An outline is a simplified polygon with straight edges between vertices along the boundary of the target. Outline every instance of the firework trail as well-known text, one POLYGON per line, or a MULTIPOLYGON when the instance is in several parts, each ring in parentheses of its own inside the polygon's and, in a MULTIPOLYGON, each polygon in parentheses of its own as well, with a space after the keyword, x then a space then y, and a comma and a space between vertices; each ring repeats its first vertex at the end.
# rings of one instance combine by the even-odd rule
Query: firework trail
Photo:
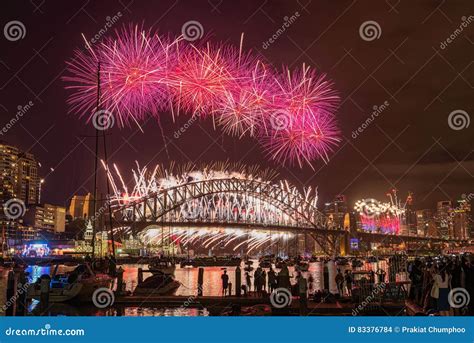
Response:
POLYGON ((286 68, 280 73, 251 53, 242 51, 242 41, 239 49, 226 44, 208 42, 193 44, 184 40, 182 36, 174 38, 136 26, 130 25, 117 30, 114 35, 93 46, 87 44, 86 51, 76 50, 73 59, 67 62, 68 75, 62 78, 67 82, 66 89, 71 91, 68 101, 69 111, 91 120, 97 111, 97 89, 99 64, 101 87, 100 109, 110 112, 120 127, 134 123, 138 125, 151 117, 159 119, 160 113, 171 111, 173 118, 183 112, 203 118, 211 117, 226 133, 240 138, 246 135, 255 137, 264 148, 269 158, 282 164, 303 166, 319 159, 327 162, 330 154, 339 143, 340 136, 334 114, 339 104, 339 98, 333 88, 333 84, 323 75, 305 66, 292 72, 286 68))

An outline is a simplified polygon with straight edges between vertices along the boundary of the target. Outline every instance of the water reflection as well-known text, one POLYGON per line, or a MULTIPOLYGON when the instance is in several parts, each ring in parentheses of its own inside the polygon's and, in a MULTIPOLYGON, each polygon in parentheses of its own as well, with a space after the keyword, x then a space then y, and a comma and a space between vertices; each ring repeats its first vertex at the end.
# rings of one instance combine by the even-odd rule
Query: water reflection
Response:
MULTIPOLYGON (((69 304, 54 304, 48 313, 52 315, 61 315, 76 316, 81 315, 104 316, 205 316, 210 314, 206 309, 183 308, 131 307, 133 306, 120 307, 116 305, 110 309, 103 310, 95 308, 92 304, 88 305, 84 304, 79 305, 69 304)), ((178 265, 175 272, 175 279, 182 284, 175 295, 192 296, 197 295, 198 268, 182 268, 178 265)), ((221 277, 224 267, 204 267, 204 273, 203 296, 221 296, 221 277)), ((301 273, 307 278, 311 275, 313 279, 312 290, 315 291, 324 289, 324 268, 321 262, 310 263, 309 271, 301 273)), ((127 290, 132 290, 137 286, 138 268, 148 269, 148 265, 122 265, 124 272, 124 280, 127 290)), ((360 267, 353 269, 350 265, 338 266, 343 272, 348 269, 363 271, 376 271, 382 268, 388 276, 388 261, 379 261, 377 262, 366 262, 360 267)), ((29 281, 34 283, 42 274, 49 274, 53 273, 53 268, 42 266, 29 266, 27 269, 29 281)), ((1 270, 0 291, 4 299, 6 292, 6 283, 8 270, 1 270)), ((235 283, 235 267, 226 267, 230 282, 235 283)), ((63 273, 71 271, 75 267, 67 266, 59 266, 57 273, 63 273)), ((293 266, 289 268, 292 283, 296 282, 296 273, 293 266)), ((396 280, 401 281, 406 279, 406 275, 398 275, 396 280)), ((31 309, 34 314, 37 303, 32 304, 31 309)), ((245 272, 242 272, 242 282, 245 283, 245 272)), ((144 278, 149 277, 151 273, 144 273, 144 278)), ((258 266, 258 261, 254 261, 254 266, 258 266)), ((253 270, 250 274, 253 283, 253 270)), ((267 272, 270 268, 264 268, 267 272)))

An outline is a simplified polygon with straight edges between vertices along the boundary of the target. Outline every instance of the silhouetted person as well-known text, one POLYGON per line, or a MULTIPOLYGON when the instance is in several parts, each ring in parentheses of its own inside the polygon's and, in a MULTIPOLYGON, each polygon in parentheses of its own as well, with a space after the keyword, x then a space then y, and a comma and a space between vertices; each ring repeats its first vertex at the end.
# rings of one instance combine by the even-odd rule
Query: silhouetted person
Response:
POLYGON ((270 292, 274 292, 273 291, 276 287, 276 275, 273 269, 271 267, 268 273, 268 288, 270 292))
POLYGON ((345 275, 344 277, 348 294, 350 296, 352 296, 352 288, 353 280, 352 273, 348 270, 345 271, 345 275))
POLYGON ((262 287, 265 292, 266 289, 267 279, 267 275, 265 270, 262 270, 261 277, 262 283, 262 287))
POLYGON ((245 277, 246 275, 246 279, 247 291, 250 292, 251 288, 251 277, 249 273, 250 272, 246 272, 245 277))
POLYGON ((225 269, 222 275, 221 274, 222 284, 222 294, 223 296, 227 295, 227 291, 229 284, 229 277, 226 270, 225 269))
POLYGON ((277 276, 277 287, 280 288, 282 287, 291 290, 290 277, 288 268, 284 262, 280 271, 277 276))

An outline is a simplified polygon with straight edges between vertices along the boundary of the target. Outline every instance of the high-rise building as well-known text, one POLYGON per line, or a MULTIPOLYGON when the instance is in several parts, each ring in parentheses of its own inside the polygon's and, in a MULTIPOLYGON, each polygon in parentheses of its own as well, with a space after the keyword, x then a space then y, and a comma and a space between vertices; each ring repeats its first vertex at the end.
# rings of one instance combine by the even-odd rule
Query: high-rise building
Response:
POLYGON ((2 177, 0 183, 0 202, 2 203, 12 198, 16 198, 22 200, 26 205, 39 203, 39 194, 41 181, 38 173, 39 165, 35 158, 31 153, 23 152, 19 149, 4 142, 0 142, 0 173, 2 177))
POLYGON ((0 193, 0 204, 12 198, 16 197, 18 180, 17 169, 17 163, 19 152, 17 148, 6 144, 0 141, 0 172, 1 176, 0 193))
POLYGON ((409 192, 409 193, 406 200, 404 217, 405 219, 406 229, 406 233, 410 236, 415 236, 418 234, 417 219, 417 214, 413 204, 413 193, 409 192))
POLYGON ((39 167, 37 162, 32 154, 24 152, 20 152, 18 159, 18 198, 22 199, 27 204, 35 204, 39 202, 39 193, 41 181, 39 177, 38 172, 39 167))
POLYGON ((65 232, 65 224, 66 208, 64 207, 48 204, 44 204, 40 205, 38 204, 36 205, 29 206, 27 211, 23 218, 24 224, 30 225, 37 229, 47 229, 52 230, 56 232, 65 232))
POLYGON ((424 209, 422 210, 417 210, 416 212, 417 236, 422 237, 437 237, 435 220, 432 209, 424 209))
POLYGON ((438 201, 437 204, 436 221, 436 225, 438 229, 440 237, 444 238, 448 238, 453 237, 454 233, 452 216, 451 214, 453 210, 451 201, 438 201))
POLYGON ((454 238, 461 239, 466 239, 470 238, 469 221, 471 209, 470 203, 467 200, 463 199, 457 201, 457 206, 453 210, 451 214, 452 218, 453 228, 453 232, 454 238))
POLYGON ((346 200, 346 197, 343 195, 337 195, 332 203, 326 203, 323 213, 327 215, 329 219, 335 226, 349 230, 349 228, 344 227, 344 220, 345 216, 349 211, 346 200))

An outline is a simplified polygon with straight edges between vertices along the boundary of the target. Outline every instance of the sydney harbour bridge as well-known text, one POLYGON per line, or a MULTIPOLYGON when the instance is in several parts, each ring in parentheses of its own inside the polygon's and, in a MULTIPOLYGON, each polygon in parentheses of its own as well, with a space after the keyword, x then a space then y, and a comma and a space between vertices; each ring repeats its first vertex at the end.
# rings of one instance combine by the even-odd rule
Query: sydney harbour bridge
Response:
POLYGON ((458 246, 463 241, 429 237, 419 237, 366 232, 352 227, 343 227, 318 210, 316 206, 317 194, 307 189, 302 192, 291 186, 285 181, 269 181, 243 171, 235 172, 209 170, 187 172, 177 177, 166 173, 167 177, 159 177, 156 171, 150 172, 143 169, 135 173, 135 186, 133 191, 124 193, 116 184, 110 175, 115 191, 113 221, 113 225, 121 231, 150 240, 163 238, 165 228, 173 227, 173 240, 186 244, 198 243, 204 247, 223 246, 234 247, 234 251, 245 248, 246 252, 280 242, 281 238, 295 240, 302 237, 313 240, 319 252, 329 255, 350 254, 350 241, 365 243, 370 250, 370 243, 401 244, 415 250, 426 248, 432 250, 437 246, 439 249, 458 246))

